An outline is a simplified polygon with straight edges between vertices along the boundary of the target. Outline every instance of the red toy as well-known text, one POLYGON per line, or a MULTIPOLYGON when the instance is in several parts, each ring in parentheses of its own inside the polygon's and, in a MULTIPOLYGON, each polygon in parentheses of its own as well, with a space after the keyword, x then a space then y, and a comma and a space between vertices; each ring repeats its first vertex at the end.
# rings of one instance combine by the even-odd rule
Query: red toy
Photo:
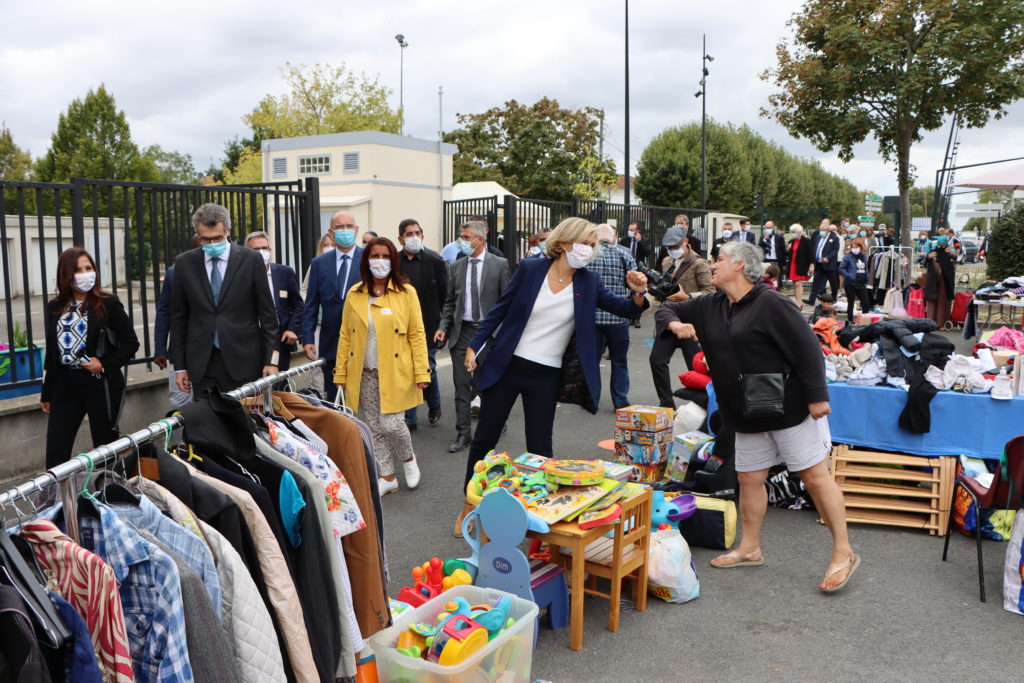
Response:
POLYGON ((435 556, 427 564, 427 570, 419 566, 413 568, 411 573, 415 584, 411 587, 404 587, 400 590, 397 599, 414 607, 418 607, 443 592, 442 581, 444 577, 442 566, 442 561, 435 556), (428 581, 423 581, 425 574, 428 581))
POLYGON ((707 364, 703 352, 698 352, 693 359, 693 369, 678 376, 680 380, 685 387, 696 390, 705 391, 707 386, 711 381, 707 364))

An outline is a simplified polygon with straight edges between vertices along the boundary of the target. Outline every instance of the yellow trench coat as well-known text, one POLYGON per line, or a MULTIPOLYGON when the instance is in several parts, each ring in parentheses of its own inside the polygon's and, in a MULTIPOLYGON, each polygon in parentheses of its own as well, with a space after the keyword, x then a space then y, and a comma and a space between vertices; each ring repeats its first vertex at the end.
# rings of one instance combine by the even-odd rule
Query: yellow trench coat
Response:
MULTIPOLYGON (((400 288, 390 283, 387 291, 371 305, 377 344, 377 358, 380 394, 380 412, 386 414, 403 412, 423 402, 422 391, 415 385, 430 381, 425 332, 418 298, 414 289, 408 285, 400 288)), ((369 292, 360 290, 357 283, 347 293, 342 315, 334 377, 334 383, 344 386, 346 405, 358 412, 360 404, 360 381, 363 368, 368 332, 368 314, 369 292)))

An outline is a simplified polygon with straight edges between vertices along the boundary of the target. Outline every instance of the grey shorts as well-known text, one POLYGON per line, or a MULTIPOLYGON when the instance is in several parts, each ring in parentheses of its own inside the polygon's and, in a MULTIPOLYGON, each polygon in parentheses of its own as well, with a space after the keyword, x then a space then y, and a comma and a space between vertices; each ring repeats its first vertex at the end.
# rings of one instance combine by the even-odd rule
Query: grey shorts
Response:
POLYGON ((757 433, 737 433, 735 443, 736 471, 743 472, 765 470, 775 465, 784 463, 791 472, 797 472, 810 468, 823 460, 830 453, 832 446, 827 416, 815 421, 809 414, 802 423, 789 428, 757 433))

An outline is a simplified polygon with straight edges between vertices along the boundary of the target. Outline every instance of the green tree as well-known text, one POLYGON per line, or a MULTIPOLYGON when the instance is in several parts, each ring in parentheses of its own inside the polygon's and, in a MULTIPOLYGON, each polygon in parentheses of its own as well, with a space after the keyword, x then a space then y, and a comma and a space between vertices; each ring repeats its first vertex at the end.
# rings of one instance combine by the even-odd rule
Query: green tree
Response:
POLYGON ((1002 280, 1008 277, 1017 276, 1024 272, 1024 202, 1019 202, 998 219, 993 227, 990 239, 989 249, 986 255, 987 277, 994 280, 1002 280))
POLYGON ((255 137, 252 146, 258 147, 259 140, 364 130, 398 133, 403 119, 402 112, 393 109, 387 104, 392 91, 379 83, 379 78, 370 79, 364 74, 357 76, 348 70, 343 63, 338 66, 315 64, 311 66, 286 63, 281 72, 290 92, 280 96, 266 95, 251 112, 242 119, 252 130, 255 137))
POLYGON ((593 190, 593 179, 616 173, 614 166, 609 160, 599 158, 598 147, 599 140, 600 110, 590 107, 571 109, 561 107, 557 101, 545 97, 530 106, 513 100, 478 114, 457 114, 459 127, 444 135, 444 141, 455 144, 460 148, 453 161, 454 182, 493 180, 501 183, 512 192, 530 198, 553 200, 568 200, 583 186, 587 194, 593 190))
POLYGON ((23 150, 16 145, 10 130, 4 123, 0 121, 0 180, 24 181, 29 180, 32 169, 32 160, 28 151, 23 150))
POLYGON ((156 166, 158 173, 158 181, 162 183, 175 184, 194 184, 199 177, 191 155, 181 153, 173 151, 165 151, 158 145, 150 145, 141 152, 142 156, 150 161, 156 166))
POLYGON ((84 98, 73 100, 65 113, 61 114, 49 149, 36 163, 36 175, 41 182, 66 182, 73 177, 113 180, 155 181, 159 174, 155 164, 142 156, 132 139, 129 125, 123 110, 118 110, 113 97, 102 84, 95 91, 90 90, 84 98))
POLYGON ((588 156, 581 162, 579 170, 582 180, 576 183, 573 189, 573 195, 579 199, 593 200, 606 196, 609 190, 616 185, 618 177, 609 167, 607 160, 603 161, 596 156, 588 156))
MULTIPOLYGON (((701 141, 701 126, 698 122, 681 126, 668 128, 651 140, 641 155, 634 185, 637 195, 647 204, 680 207, 700 207, 701 168, 700 163, 701 141)), ((733 128, 708 120, 706 129, 707 139, 707 156, 706 205, 715 210, 737 213, 752 206, 752 180, 750 166, 744 162, 745 154, 744 147, 733 128)))
POLYGON ((961 126, 978 127, 1005 114, 1008 105, 1024 93, 1024 3, 986 0, 808 0, 789 22, 793 36, 791 45, 784 41, 777 46, 778 65, 761 76, 779 88, 762 114, 774 118, 795 136, 807 138, 821 151, 837 150, 841 159, 853 159, 853 147, 871 135, 877 140, 880 156, 897 164, 904 243, 909 243, 911 221, 910 190, 914 174, 910 158, 912 144, 921 140, 921 132, 938 128, 949 114, 956 114, 961 126))
POLYGON ((259 150, 252 148, 246 148, 242 152, 234 168, 223 166, 223 183, 228 185, 262 183, 262 154, 259 150))
POLYGON ((979 190, 978 203, 997 203, 1002 205, 1004 209, 1008 209, 1013 201, 1013 191, 986 190, 979 190))

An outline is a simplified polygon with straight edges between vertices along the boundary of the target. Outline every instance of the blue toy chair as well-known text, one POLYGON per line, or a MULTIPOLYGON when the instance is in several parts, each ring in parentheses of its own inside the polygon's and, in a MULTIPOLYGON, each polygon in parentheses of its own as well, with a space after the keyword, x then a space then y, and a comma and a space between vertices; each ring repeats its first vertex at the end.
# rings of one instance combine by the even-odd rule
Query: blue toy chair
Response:
POLYGON ((472 549, 472 556, 463 560, 477 570, 474 585, 501 590, 534 602, 541 608, 547 607, 549 623, 553 630, 568 624, 568 592, 564 569, 557 565, 539 560, 529 560, 518 547, 525 538, 529 523, 526 510, 516 498, 501 488, 485 495, 477 508, 467 515, 463 523, 463 537, 472 549), (476 538, 469 530, 471 519, 477 519, 476 538), (481 547, 480 537, 488 539, 481 547))

